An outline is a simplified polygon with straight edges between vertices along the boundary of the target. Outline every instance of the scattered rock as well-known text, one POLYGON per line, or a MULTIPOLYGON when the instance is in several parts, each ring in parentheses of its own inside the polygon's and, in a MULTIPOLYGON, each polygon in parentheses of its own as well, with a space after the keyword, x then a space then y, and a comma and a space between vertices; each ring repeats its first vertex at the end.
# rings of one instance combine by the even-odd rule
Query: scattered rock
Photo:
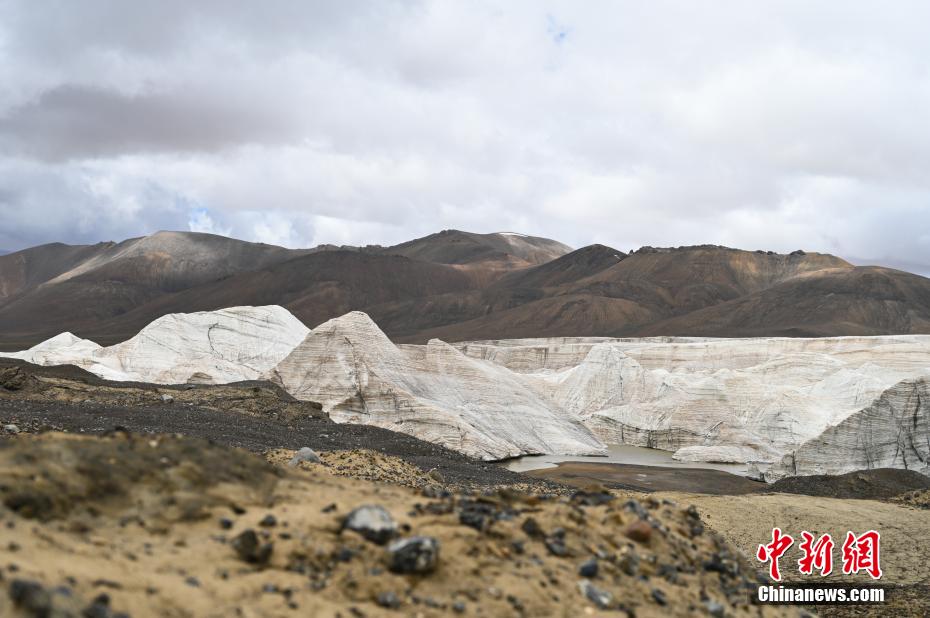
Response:
POLYGON ((303 447, 297 451, 293 457, 288 463, 289 466, 294 467, 298 466, 301 462, 318 463, 322 463, 322 461, 318 454, 312 449, 308 447, 303 447))
POLYGON ((259 522, 259 526, 264 527, 273 527, 277 525, 277 521, 276 517, 272 514, 268 514, 259 522))
POLYGON ((597 576, 599 568, 597 559, 593 558, 579 565, 579 575, 586 578, 593 578, 597 576))
POLYGON ((389 591, 387 592, 382 592, 377 595, 376 600, 377 604, 382 607, 393 609, 400 607, 401 603, 400 598, 393 592, 389 591))
POLYGON ((539 539, 545 537, 545 532, 537 521, 537 520, 531 517, 527 517, 521 526, 522 531, 531 538, 539 539))
POLYGON ((20 429, 17 425, 13 424, 6 424, 3 428, 5 433, 14 435, 20 433, 20 429))
POLYGON ((379 505, 364 505, 351 511, 345 518, 342 525, 342 529, 347 529, 357 532, 366 539, 375 543, 383 545, 397 536, 397 525, 388 511, 379 505))
POLYGON ((655 588, 651 590, 651 595, 657 604, 663 606, 667 605, 668 601, 667 596, 663 590, 655 588))
POLYGON ((389 561, 389 567, 392 572, 406 574, 423 574, 432 572, 437 566, 439 555, 439 542, 433 537, 418 536, 405 539, 401 539, 394 542, 388 547, 389 561))
POLYGON ((579 584, 579 588, 582 594, 598 608, 604 610, 610 609, 613 601, 612 596, 609 592, 601 590, 595 586, 588 580, 582 580, 579 584))
POLYGON ((705 608, 708 614, 715 618, 723 618, 725 614, 725 607, 720 603, 709 599, 704 602, 705 608))
POLYGON ((427 477, 436 482, 440 484, 444 484, 445 480, 442 474, 437 469, 433 468, 427 473, 427 477))
POLYGON ((255 564, 263 565, 267 563, 273 551, 273 543, 261 543, 255 531, 251 529, 248 529, 232 539, 231 545, 241 559, 247 562, 255 564))
POLYGON ((39 582, 17 579, 11 582, 9 589, 9 596, 15 605, 38 616, 44 616, 49 615, 52 609, 52 600, 51 595, 39 582))
POLYGON ((640 520, 630 524, 624 531, 624 535, 634 541, 643 544, 648 544, 651 538, 652 532, 652 528, 646 521, 640 520))
POLYGON ((585 490, 581 490, 574 493, 571 498, 573 502, 587 506, 596 506, 605 504, 615 499, 615 496, 605 489, 601 488, 592 488, 585 490))
POLYGON ((168 394, 162 394, 161 397, 162 402, 169 403, 174 401, 174 397, 168 394))

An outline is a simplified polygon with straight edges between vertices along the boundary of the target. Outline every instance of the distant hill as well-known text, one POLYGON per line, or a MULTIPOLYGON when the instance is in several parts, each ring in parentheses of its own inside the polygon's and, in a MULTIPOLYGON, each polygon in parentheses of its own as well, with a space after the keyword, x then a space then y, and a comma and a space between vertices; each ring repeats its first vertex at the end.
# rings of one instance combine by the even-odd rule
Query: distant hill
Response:
POLYGON ((787 255, 706 245, 674 248, 642 248, 630 254, 600 244, 573 250, 557 241, 511 233, 481 234, 448 230, 390 247, 320 247, 296 250, 205 234, 166 231, 117 243, 77 246, 48 244, 0 256, 0 348, 19 349, 66 330, 106 345, 125 339, 162 314, 245 305, 281 304, 311 327, 352 310, 365 310, 394 341, 409 342, 550 336, 633 336, 658 335, 743 336, 781 335, 798 336, 930 333, 930 279, 899 270, 851 264, 835 256, 797 251, 787 255))
POLYGON ((410 241, 385 249, 385 253, 438 263, 462 265, 473 265, 478 264, 508 269, 544 264, 572 251, 568 246, 553 240, 508 232, 485 234, 478 234, 453 230, 444 230, 438 233, 410 241))

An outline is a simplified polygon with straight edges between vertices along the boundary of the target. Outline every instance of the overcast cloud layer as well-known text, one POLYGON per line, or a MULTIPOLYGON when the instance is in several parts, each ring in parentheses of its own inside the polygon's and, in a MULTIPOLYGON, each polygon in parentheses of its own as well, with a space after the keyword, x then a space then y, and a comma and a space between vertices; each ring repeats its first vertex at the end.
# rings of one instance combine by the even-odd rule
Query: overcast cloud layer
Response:
POLYGON ((16 249, 49 241, 90 242, 116 240, 164 229, 190 229, 285 245, 393 243, 447 228, 486 231, 510 230, 552 237, 577 247, 599 241, 626 251, 642 245, 722 244, 751 249, 828 251, 852 259, 930 272, 930 9, 927 2, 662 2, 356 2, 106 1, 56 2, 0 0, 0 249, 16 249))

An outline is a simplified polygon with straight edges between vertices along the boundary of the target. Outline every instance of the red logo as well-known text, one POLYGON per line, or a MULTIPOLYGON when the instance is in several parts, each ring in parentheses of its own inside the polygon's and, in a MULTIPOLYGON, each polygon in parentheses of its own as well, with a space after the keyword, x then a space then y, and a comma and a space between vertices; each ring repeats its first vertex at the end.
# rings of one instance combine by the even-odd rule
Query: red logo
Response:
POLYGON ((829 575, 833 569, 833 564, 832 551, 834 546, 834 542, 829 534, 825 534, 814 542, 814 535, 804 530, 801 534, 803 540, 799 546, 804 556, 798 561, 800 573, 808 575, 812 574, 815 567, 819 570, 821 576, 829 575))
POLYGON ((778 561, 781 556, 793 545, 794 539, 789 535, 783 535, 780 528, 775 527, 772 533, 772 542, 766 545, 759 545, 757 552, 757 558, 762 562, 770 561, 770 575, 773 580, 777 581, 781 580, 778 561))
POLYGON ((843 574, 855 574, 864 569, 873 579, 879 579, 883 575, 880 566, 880 535, 877 531, 871 530, 857 537, 850 530, 842 547, 843 557, 843 574))
MULTIPOLYGON (((842 546, 842 572, 848 576, 864 571, 874 579, 880 579, 883 575, 880 565, 880 535, 877 531, 871 530, 858 536, 849 530, 842 546)), ((824 534, 818 538, 808 531, 801 531, 802 539, 798 546, 802 554, 801 558, 797 561, 799 573, 806 575, 812 575, 816 569, 820 576, 827 576, 833 572, 833 552, 835 544, 830 534, 824 534)), ((772 531, 772 539, 770 543, 758 546, 756 557, 762 563, 769 563, 769 575, 775 581, 782 581, 779 560, 794 544, 794 538, 776 527, 772 531)))

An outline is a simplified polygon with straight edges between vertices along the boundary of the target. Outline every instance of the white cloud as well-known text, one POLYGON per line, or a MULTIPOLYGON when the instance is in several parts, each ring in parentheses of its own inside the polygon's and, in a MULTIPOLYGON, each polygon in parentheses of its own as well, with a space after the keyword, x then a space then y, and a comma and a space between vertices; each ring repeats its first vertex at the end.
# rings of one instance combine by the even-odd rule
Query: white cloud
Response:
POLYGON ((646 3, 491 2, 269 2, 260 9, 246 2, 161 2, 149 6, 98 0, 47 8, 40 3, 6 0, 0 8, 0 246, 10 249, 53 239, 74 242, 137 235, 165 227, 211 231, 285 245, 391 243, 450 227, 487 231, 506 229, 553 237, 576 246, 599 241, 622 248, 714 242, 749 248, 824 250, 860 260, 930 265, 930 180, 930 72, 929 7, 921 2, 722 2, 709 5, 669 0, 646 3))

